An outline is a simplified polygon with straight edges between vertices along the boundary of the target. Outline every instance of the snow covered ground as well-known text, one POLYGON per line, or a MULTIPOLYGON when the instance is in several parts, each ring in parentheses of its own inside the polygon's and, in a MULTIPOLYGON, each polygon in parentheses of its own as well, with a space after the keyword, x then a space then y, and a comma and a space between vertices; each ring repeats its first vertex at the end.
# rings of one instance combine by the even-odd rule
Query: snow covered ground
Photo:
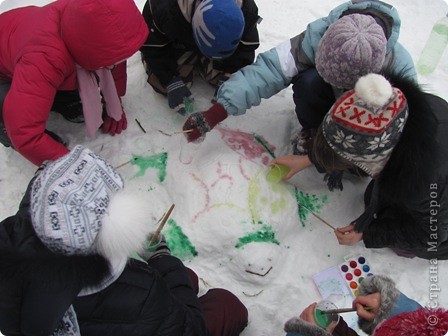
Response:
MULTIPOLYGON (((184 118, 170 110, 165 99, 152 91, 148 85, 138 53, 128 61, 128 92, 123 101, 128 117, 128 130, 120 136, 112 137, 100 134, 92 142, 87 138, 84 125, 71 124, 58 115, 52 115, 47 128, 68 137, 71 146, 83 144, 100 154, 116 166, 130 162, 118 168, 128 187, 144 191, 148 199, 148 207, 154 208, 154 219, 159 218, 173 202, 176 206, 164 231, 174 253, 199 274, 202 293, 212 287, 224 287, 236 294, 248 306, 250 323, 242 335, 281 335, 284 322, 301 311, 312 302, 320 300, 320 296, 312 280, 313 275, 329 267, 340 264, 348 254, 362 254, 368 259, 374 274, 386 274, 392 277, 404 293, 424 305, 430 300, 430 264, 427 260, 399 258, 388 249, 367 250, 362 243, 352 247, 339 246, 332 231, 302 207, 298 212, 298 201, 336 226, 345 226, 362 212, 362 196, 367 180, 351 178, 344 180, 344 191, 329 192, 321 176, 312 168, 300 173, 289 183, 270 184, 265 180, 266 164, 272 158, 259 143, 264 142, 274 148, 277 156, 291 152, 290 138, 299 128, 293 109, 292 92, 289 88, 251 110, 244 116, 229 118, 213 131, 199 147, 190 152, 182 135, 172 135, 182 127, 184 118), (135 119, 139 121, 146 133, 138 125, 135 119)), ((262 21, 259 27, 262 52, 303 31, 308 23, 327 14, 342 1, 333 0, 257 0, 262 21)), ((443 0, 390 0, 401 14, 402 26, 400 41, 417 61, 433 24, 448 12, 448 4, 443 0)), ((14 213, 36 168, 12 150, 0 147, 0 220, 14 213)), ((433 75, 419 78, 429 90, 448 100, 448 49, 433 75)), ((209 108, 213 90, 197 77, 192 88, 196 111, 209 108)), ((438 262, 438 286, 442 289, 437 299, 441 307, 448 308, 448 262, 438 262)), ((29 4, 43 5, 49 1, 5 0, 0 3, 0 12, 29 4)), ((141 9, 145 1, 137 0, 137 4, 141 9)))

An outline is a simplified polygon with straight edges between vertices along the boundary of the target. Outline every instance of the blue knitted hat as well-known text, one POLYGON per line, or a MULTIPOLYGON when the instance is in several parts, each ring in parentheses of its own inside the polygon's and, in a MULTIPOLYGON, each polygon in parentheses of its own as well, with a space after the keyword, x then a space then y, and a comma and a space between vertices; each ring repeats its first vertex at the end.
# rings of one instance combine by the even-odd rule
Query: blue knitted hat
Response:
POLYGON ((192 20, 193 35, 197 45, 204 56, 215 59, 222 59, 231 56, 237 47, 241 38, 244 28, 244 18, 241 9, 235 0, 204 0, 199 4, 194 13, 192 20))

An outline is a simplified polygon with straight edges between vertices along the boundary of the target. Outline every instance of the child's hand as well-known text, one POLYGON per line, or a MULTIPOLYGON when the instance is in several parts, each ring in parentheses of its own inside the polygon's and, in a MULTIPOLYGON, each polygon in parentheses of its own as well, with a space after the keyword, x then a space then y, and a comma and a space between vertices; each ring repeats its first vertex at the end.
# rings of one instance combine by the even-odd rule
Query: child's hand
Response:
POLYGON ((121 119, 118 121, 109 116, 106 116, 103 123, 102 128, 102 132, 105 134, 109 134, 112 136, 119 134, 127 128, 127 123, 126 114, 123 112, 121 119))
POLYGON ((270 165, 279 164, 285 165, 286 166, 291 169, 290 172, 282 179, 287 180, 289 179, 293 176, 300 171, 312 165, 311 161, 309 160, 308 156, 289 155, 287 156, 277 158, 272 161, 271 161, 270 165))
POLYGON ((317 304, 315 301, 314 303, 313 303, 303 310, 299 317, 303 320, 312 324, 316 325, 316 322, 314 316, 314 311, 317 304))
POLYGON ((345 227, 339 228, 338 228, 334 231, 340 245, 346 245, 350 246, 355 244, 362 240, 363 236, 363 232, 356 232, 353 224, 351 224, 345 227))
POLYGON ((380 293, 374 293, 369 295, 363 296, 358 296, 353 302, 353 306, 357 311, 358 316, 369 321, 373 321, 378 313, 381 305, 381 297, 380 293))
POLYGON ((207 110, 207 111, 192 113, 186 120, 183 126, 183 131, 189 131, 185 133, 188 142, 194 142, 201 138, 205 137, 205 134, 210 131, 220 122, 224 120, 228 117, 227 111, 225 109, 221 104, 217 103, 207 110))

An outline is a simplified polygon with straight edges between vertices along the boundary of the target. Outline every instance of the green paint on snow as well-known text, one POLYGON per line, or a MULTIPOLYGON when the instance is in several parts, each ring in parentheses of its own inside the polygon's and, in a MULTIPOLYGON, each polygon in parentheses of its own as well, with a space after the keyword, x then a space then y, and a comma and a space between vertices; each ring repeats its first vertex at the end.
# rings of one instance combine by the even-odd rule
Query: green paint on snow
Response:
POLYGON ((320 211, 324 204, 328 202, 328 196, 326 195, 319 197, 315 195, 311 195, 307 193, 303 193, 295 188, 296 198, 297 203, 298 207, 298 213, 300 221, 303 227, 305 227, 305 222, 309 216, 311 211, 316 213, 320 212, 320 211))
POLYGON ((275 234, 271 227, 259 222, 258 224, 262 224, 263 228, 264 229, 251 233, 250 233, 238 239, 238 243, 234 246, 237 248, 240 248, 250 243, 267 242, 272 243, 278 245, 280 245, 279 241, 276 239, 275 234))
POLYGON ((158 154, 147 157, 138 156, 133 154, 133 158, 130 163, 139 167, 140 168, 139 172, 134 176, 136 177, 143 176, 148 168, 154 168, 158 170, 158 177, 160 182, 163 182, 166 176, 166 172, 167 160, 168 156, 167 152, 163 152, 158 154))
POLYGON ((165 234, 167 244, 171 251, 172 255, 177 257, 183 261, 190 260, 198 255, 198 253, 193 245, 187 236, 183 233, 182 228, 178 226, 174 220, 171 219, 167 222, 168 228, 163 231, 164 236, 165 234))
POLYGON ((275 154, 272 151, 269 147, 265 142, 262 137, 254 133, 253 132, 253 136, 256 141, 261 145, 272 158, 276 158, 275 154))

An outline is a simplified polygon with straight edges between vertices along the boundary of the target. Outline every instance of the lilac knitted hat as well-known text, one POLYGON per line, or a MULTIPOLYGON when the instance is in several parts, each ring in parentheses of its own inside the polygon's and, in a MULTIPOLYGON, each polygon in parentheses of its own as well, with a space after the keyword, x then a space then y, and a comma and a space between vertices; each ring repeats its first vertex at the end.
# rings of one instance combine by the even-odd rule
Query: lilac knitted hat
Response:
POLYGON ((316 54, 316 69, 326 82, 336 87, 343 89, 352 89, 358 78, 369 73, 378 73, 381 69, 385 59, 387 40, 383 30, 370 15, 353 14, 344 16, 329 26, 327 30, 321 39, 316 54))

